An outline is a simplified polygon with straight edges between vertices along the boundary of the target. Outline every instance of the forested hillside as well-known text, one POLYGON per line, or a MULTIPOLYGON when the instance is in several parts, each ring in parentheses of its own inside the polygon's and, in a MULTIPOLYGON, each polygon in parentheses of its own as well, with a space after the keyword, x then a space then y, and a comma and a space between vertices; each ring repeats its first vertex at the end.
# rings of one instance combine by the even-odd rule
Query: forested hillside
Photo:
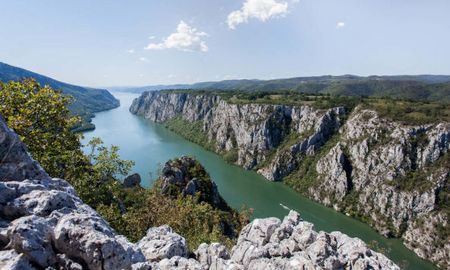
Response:
POLYGON ((125 91, 139 93, 147 91, 174 89, 215 90, 227 90, 253 92, 292 91, 315 94, 326 94, 348 96, 392 97, 397 98, 426 101, 450 102, 450 76, 440 75, 416 75, 394 76, 375 76, 363 77, 351 75, 346 75, 342 76, 332 76, 300 77, 284 79, 264 80, 229 80, 214 82, 204 82, 193 84, 165 85, 161 85, 131 88, 121 88, 120 91, 125 91))

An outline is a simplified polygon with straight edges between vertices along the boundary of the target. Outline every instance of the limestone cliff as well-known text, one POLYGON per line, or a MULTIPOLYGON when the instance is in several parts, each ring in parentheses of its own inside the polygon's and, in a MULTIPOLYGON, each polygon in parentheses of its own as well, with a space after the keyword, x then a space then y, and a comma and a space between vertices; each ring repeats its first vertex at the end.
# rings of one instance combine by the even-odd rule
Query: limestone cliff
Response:
POLYGON ((222 154, 237 150, 236 164, 248 169, 254 169, 270 180, 284 180, 290 185, 318 202, 357 217, 367 222, 384 235, 402 237, 406 246, 422 257, 428 259, 445 268, 450 266, 449 200, 450 186, 449 182, 450 170, 450 123, 445 122, 418 126, 405 125, 379 117, 377 112, 356 107, 351 112, 340 106, 326 110, 305 106, 268 105, 262 104, 234 104, 214 95, 167 92, 145 92, 133 102, 130 111, 153 121, 162 123, 178 117, 189 123, 199 123, 215 151, 222 154))
POLYGON ((258 219, 247 225, 240 234, 237 243, 231 251, 219 243, 202 244, 191 255, 187 249, 185 239, 167 226, 148 229, 146 236, 136 243, 131 243, 124 237, 116 234, 106 221, 91 208, 80 200, 73 188, 64 179, 51 179, 28 154, 25 146, 14 132, 8 128, 0 116, 0 269, 132 269, 136 270, 147 269, 334 269, 400 269, 385 256, 371 250, 359 239, 349 237, 338 232, 328 233, 314 231, 313 225, 302 220, 297 212, 292 212, 282 221, 276 218, 258 219))
POLYGON ((237 149, 239 154, 236 163, 247 169, 253 169, 259 167, 266 162, 272 162, 267 158, 271 153, 275 161, 259 171, 270 180, 279 180, 294 170, 298 159, 283 159, 281 153, 274 153, 281 145, 285 145, 287 139, 291 137, 295 138, 295 143, 282 150, 291 153, 289 156, 296 156, 302 153, 311 155, 340 127, 340 117, 345 113, 344 108, 340 107, 327 110, 316 110, 310 107, 297 107, 278 105, 262 105, 248 104, 244 105, 230 104, 216 96, 152 92, 146 92, 139 98, 135 100, 130 108, 131 112, 142 116, 153 121, 161 123, 174 118, 179 117, 191 122, 201 121, 204 130, 207 134, 210 141, 213 141, 217 152, 225 152, 237 149))

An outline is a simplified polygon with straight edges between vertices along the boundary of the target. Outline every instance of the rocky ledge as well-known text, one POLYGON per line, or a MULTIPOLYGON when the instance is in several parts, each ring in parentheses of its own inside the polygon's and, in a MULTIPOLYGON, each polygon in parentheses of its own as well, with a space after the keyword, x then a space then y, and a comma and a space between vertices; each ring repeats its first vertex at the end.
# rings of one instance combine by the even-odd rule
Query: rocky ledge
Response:
MULTIPOLYGON (((107 222, 90 207, 81 201, 72 187, 65 180, 50 178, 28 154, 25 146, 14 132, 8 128, 0 116, 0 269, 168 269, 358 269, 400 269, 383 255, 371 250, 359 239, 349 237, 339 232, 328 233, 315 231, 313 224, 303 221, 297 212, 291 211, 283 221, 276 218, 256 219, 242 230, 235 246, 230 250, 219 243, 201 244, 193 253, 188 250, 185 239, 167 226, 149 228, 145 237, 136 243, 129 242, 125 237, 116 234, 107 222)), ((167 176, 174 172, 166 172, 167 176)))
POLYGON ((180 193, 184 196, 189 195, 193 196, 198 195, 198 200, 205 202, 216 208, 226 211, 230 211, 231 209, 219 193, 217 186, 213 180, 211 180, 209 175, 204 168, 198 161, 191 157, 183 156, 183 157, 167 161, 162 170, 162 174, 158 180, 159 187, 162 194, 177 197, 180 193))

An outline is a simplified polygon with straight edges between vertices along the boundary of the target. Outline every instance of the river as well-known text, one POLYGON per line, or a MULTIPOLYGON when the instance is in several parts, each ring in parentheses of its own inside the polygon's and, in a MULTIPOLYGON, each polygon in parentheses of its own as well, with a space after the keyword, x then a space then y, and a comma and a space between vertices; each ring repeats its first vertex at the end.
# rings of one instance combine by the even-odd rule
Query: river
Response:
POLYGON ((83 144, 93 137, 100 137, 108 145, 116 145, 120 147, 120 154, 122 158, 136 161, 133 171, 139 173, 144 180, 141 184, 145 187, 149 187, 157 176, 158 171, 167 160, 184 155, 194 156, 201 162, 216 183, 221 194, 232 207, 239 209, 244 205, 254 209, 254 218, 273 216, 283 218, 288 212, 290 208, 299 212, 302 218, 315 224, 316 230, 323 230, 329 232, 337 230, 354 237, 358 237, 367 243, 374 242, 385 251, 385 254, 403 268, 413 270, 438 269, 431 264, 421 259, 402 245, 401 241, 397 239, 387 239, 383 237, 367 225, 314 202, 300 195, 285 185, 278 182, 270 182, 252 171, 247 171, 237 166, 227 164, 221 157, 190 142, 160 125, 131 114, 128 109, 136 94, 113 92, 114 96, 120 100, 121 106, 113 110, 97 113, 93 121, 96 127, 94 131, 84 133, 83 144))

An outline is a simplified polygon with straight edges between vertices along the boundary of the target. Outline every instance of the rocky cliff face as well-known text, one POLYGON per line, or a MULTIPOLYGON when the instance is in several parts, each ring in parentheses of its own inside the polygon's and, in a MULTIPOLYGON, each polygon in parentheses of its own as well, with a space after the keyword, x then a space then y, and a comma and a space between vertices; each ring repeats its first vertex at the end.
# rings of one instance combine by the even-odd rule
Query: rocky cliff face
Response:
POLYGON ((305 269, 400 269, 384 256, 371 250, 359 239, 349 237, 338 232, 328 233, 314 231, 312 224, 302 220, 296 212, 292 212, 282 221, 276 218, 258 219, 247 225, 241 233, 236 244, 231 251, 219 243, 201 244, 191 255, 187 249, 185 239, 167 226, 148 229, 147 235, 137 243, 131 243, 124 237, 116 234, 106 221, 91 208, 80 200, 72 187, 63 179, 51 179, 27 153, 26 148, 15 133, 7 128, 0 116, 0 269, 170 269, 305 269))
POLYGON ((131 112, 142 116, 153 121, 161 123, 174 118, 180 117, 189 122, 202 121, 203 130, 207 133, 209 140, 214 142, 216 152, 226 152, 237 149, 238 153, 236 164, 248 169, 255 169, 267 163, 259 172, 271 180, 280 180, 294 170, 298 161, 296 157, 302 154, 311 155, 340 127, 340 118, 345 112, 344 108, 340 107, 327 110, 316 110, 310 107, 297 107, 278 105, 262 105, 248 104, 244 105, 230 104, 217 96, 151 92, 146 92, 139 98, 135 100, 130 108, 131 112), (286 146, 281 150, 279 146, 286 146), (268 158, 273 155, 273 159, 268 158))
POLYGON ((448 221, 448 201, 450 166, 448 154, 450 147, 450 123, 420 126, 405 126, 379 118, 375 111, 359 110, 352 114, 340 131, 340 139, 327 154, 320 158, 316 166, 319 181, 316 186, 309 189, 308 194, 316 200, 346 212, 357 213, 365 218, 382 234, 403 237, 405 245, 422 257, 430 259, 445 268, 449 266, 450 248, 448 221))
POLYGON ((247 169, 254 169, 270 180, 288 179, 287 183, 316 201, 362 219, 370 224, 384 235, 402 237, 406 246, 422 257, 428 259, 445 268, 450 266, 449 192, 450 158, 450 123, 440 123, 418 126, 407 126, 381 118, 374 111, 357 108, 350 112, 341 107, 320 110, 307 106, 295 106, 248 104, 231 104, 217 96, 162 92, 146 92, 133 102, 130 111, 156 122, 163 122, 176 118, 181 118, 188 122, 201 123, 202 129, 219 154, 238 150, 237 164, 247 169))
POLYGON ((184 196, 188 195, 193 196, 198 195, 198 200, 207 203, 216 208, 226 211, 230 211, 231 209, 219 193, 217 186, 214 181, 211 180, 209 175, 203 167, 198 161, 190 157, 184 156, 173 160, 167 161, 162 170, 162 173, 158 180, 160 190, 162 194, 177 197, 180 193, 184 196))

